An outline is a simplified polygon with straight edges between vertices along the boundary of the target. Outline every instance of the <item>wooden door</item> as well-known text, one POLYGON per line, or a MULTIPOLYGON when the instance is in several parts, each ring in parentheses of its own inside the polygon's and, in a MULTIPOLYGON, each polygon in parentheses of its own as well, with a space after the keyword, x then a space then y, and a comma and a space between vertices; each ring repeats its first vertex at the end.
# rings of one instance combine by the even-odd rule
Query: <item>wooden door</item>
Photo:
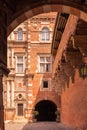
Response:
POLYGON ((23 104, 21 103, 19 104, 18 105, 18 116, 23 116, 23 104))

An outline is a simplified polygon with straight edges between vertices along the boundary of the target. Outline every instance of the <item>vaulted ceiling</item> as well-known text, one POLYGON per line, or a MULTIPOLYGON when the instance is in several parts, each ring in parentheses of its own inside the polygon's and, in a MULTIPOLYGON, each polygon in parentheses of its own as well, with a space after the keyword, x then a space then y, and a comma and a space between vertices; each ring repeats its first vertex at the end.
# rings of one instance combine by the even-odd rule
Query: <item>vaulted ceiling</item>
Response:
POLYGON ((8 25, 16 18, 22 14, 22 13, 26 12, 26 11, 31 9, 36 8, 43 5, 53 5, 57 4, 61 5, 65 5, 77 8, 82 10, 86 12, 87 12, 86 4, 87 4, 86 0, 40 0, 42 1, 38 0, 0 0, 0 7, 4 7, 6 10, 8 14, 8 25))
POLYGON ((53 77, 55 82, 58 81, 59 88, 58 86, 58 91, 60 91, 61 86, 64 86, 64 84, 69 82, 69 77, 72 77, 72 81, 74 82, 74 73, 76 68, 80 71, 81 66, 85 64, 87 64, 86 60, 87 58, 87 22, 86 22, 81 19, 75 17, 71 18, 72 17, 70 14, 69 16, 65 14, 61 13, 60 12, 57 16, 56 21, 54 32, 53 38, 51 51, 54 58, 53 69, 53 77), (63 21, 61 25, 61 19, 65 19, 64 21, 62 20, 63 21), (70 28, 69 24, 73 25, 72 24, 74 25, 70 28), (76 23, 75 25, 74 23, 74 19, 76 23), (61 33, 61 35, 59 35, 59 34, 61 30, 61 33), (72 32, 72 28, 73 27, 74 29, 72 32), (69 35, 65 35, 68 34, 69 31, 69 35), (62 28, 62 32, 61 29, 59 28, 62 28), (67 42, 66 40, 67 38, 67 42), (66 47, 65 45, 66 43, 66 47), (71 22, 70 20, 71 19, 71 22), (67 29, 67 32, 66 31, 67 29))

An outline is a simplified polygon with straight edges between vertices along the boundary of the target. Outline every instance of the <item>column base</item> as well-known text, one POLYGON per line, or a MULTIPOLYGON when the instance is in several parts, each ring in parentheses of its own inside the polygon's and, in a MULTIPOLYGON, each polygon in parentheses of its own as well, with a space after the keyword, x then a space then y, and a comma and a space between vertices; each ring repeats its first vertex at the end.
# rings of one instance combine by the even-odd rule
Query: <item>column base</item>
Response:
POLYGON ((4 114, 5 116, 5 121, 13 121, 15 116, 15 110, 16 112, 15 108, 5 108, 4 114))
POLYGON ((0 130, 4 130, 4 106, 0 106, 0 130))
POLYGON ((25 116, 28 120, 28 122, 33 122, 33 110, 35 109, 31 108, 29 109, 25 109, 25 116))

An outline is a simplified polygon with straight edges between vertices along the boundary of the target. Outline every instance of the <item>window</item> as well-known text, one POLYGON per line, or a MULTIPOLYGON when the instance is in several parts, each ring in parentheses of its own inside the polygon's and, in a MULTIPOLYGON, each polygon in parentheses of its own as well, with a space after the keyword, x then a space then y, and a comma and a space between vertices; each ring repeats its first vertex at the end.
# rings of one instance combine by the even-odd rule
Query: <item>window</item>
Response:
POLYGON ((40 83, 40 91, 46 91, 51 90, 51 79, 49 78, 41 78, 40 83))
POLYGON ((48 28, 44 27, 41 31, 41 40, 44 41, 49 41, 50 39, 50 32, 48 28))
POLYGON ((23 40, 23 31, 20 27, 18 30, 18 39, 19 41, 23 40))
POLYGON ((17 104, 17 112, 18 116, 23 116, 23 104, 21 103, 19 104, 17 104))
POLYGON ((48 88, 48 81, 43 81, 43 88, 48 88))
POLYGON ((18 97, 20 99, 22 99, 22 94, 19 94, 18 97))
POLYGON ((47 72, 51 72, 51 57, 49 56, 40 56, 39 59, 39 72, 44 72, 42 73, 47 72))
POLYGON ((16 72, 19 73, 23 73, 24 71, 24 67, 23 56, 17 56, 16 67, 16 72))

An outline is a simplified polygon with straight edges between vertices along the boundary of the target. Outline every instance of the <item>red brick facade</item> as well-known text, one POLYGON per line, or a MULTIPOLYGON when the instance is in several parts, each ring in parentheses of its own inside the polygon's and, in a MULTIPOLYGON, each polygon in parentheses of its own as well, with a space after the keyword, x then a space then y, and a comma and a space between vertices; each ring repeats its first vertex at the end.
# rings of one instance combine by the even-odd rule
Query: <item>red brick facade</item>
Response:
POLYGON ((81 68, 81 65, 84 64, 86 65, 87 64, 86 41, 87 34, 85 30, 84 29, 84 25, 86 30, 87 26, 87 24, 73 16, 69 16, 65 29, 62 36, 60 44, 56 52, 55 59, 53 63, 53 69, 54 87, 56 91, 61 93, 61 122, 76 128, 83 130, 87 129, 87 112, 86 114, 87 106, 87 66, 82 72, 81 68), (86 78, 83 74, 84 73, 86 73, 86 78), (70 26, 72 27, 69 27, 70 26), (81 74, 82 73, 82 76, 81 74))

